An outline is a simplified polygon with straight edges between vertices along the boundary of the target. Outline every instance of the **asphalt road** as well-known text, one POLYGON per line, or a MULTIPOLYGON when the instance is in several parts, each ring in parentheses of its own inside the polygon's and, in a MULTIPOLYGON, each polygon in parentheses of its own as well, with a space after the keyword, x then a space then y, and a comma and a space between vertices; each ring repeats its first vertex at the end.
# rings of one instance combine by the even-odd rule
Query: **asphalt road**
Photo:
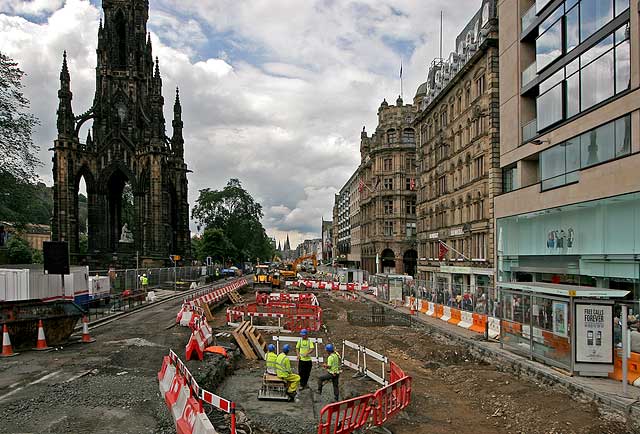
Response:
POLYGON ((92 330, 91 335, 98 340, 91 344, 74 343, 52 352, 25 352, 13 358, 0 359, 0 433, 174 433, 173 422, 158 391, 157 374, 163 357, 171 347, 182 355, 190 330, 180 327, 166 328, 174 322, 181 300, 173 300, 116 320, 109 324, 92 330))

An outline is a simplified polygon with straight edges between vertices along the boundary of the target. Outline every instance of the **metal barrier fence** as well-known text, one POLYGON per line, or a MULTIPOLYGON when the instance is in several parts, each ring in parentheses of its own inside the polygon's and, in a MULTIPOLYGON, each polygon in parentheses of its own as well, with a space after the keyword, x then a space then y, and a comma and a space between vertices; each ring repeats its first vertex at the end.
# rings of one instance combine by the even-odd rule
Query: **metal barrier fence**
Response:
POLYGON ((415 323, 415 319, 410 315, 406 314, 384 307, 385 306, 372 305, 369 312, 347 311, 347 319, 349 324, 363 326, 371 326, 375 327, 396 325, 397 326, 405 326, 410 327, 415 323))
POLYGON ((391 301, 394 287, 398 296, 402 295, 402 300, 406 297, 414 297, 466 311, 487 314, 495 317, 498 304, 497 291, 493 285, 474 285, 427 281, 407 278, 402 279, 377 275, 369 277, 369 285, 378 288, 377 297, 384 301, 391 301))
POLYGON ((136 290, 142 287, 141 278, 144 274, 148 280, 148 288, 156 288, 171 289, 189 286, 191 282, 199 280, 208 276, 215 276, 216 266, 191 266, 189 267, 181 267, 124 269, 94 270, 90 271, 90 277, 108 277, 109 286, 111 294, 122 292, 128 290, 136 290))

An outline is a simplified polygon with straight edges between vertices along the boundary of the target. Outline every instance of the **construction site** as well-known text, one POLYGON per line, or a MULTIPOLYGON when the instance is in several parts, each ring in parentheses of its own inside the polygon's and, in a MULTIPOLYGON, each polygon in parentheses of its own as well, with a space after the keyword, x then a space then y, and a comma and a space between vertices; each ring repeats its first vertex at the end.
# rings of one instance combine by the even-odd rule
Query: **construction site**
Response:
MULTIPOLYGON (((0 433, 171 433, 175 432, 238 433, 346 433, 350 432, 439 433, 477 432, 482 433, 637 433, 628 417, 569 388, 526 373, 453 340, 410 315, 382 305, 363 292, 332 290, 274 292, 267 294, 254 293, 247 279, 235 279, 222 284, 206 286, 134 311, 86 330, 95 342, 83 345, 80 334, 72 336, 69 343, 43 352, 25 351, 0 363, 0 433), (262 399, 266 380, 264 354, 268 344, 274 344, 280 352, 287 343, 294 346, 303 327, 309 330, 309 337, 316 342, 308 388, 297 392, 296 400, 289 403, 276 383, 262 399), (332 343, 342 362, 339 384, 339 402, 335 403, 330 382, 317 394, 317 378, 326 372, 326 345, 332 343)), ((289 354, 293 371, 298 372, 295 351, 289 354)))

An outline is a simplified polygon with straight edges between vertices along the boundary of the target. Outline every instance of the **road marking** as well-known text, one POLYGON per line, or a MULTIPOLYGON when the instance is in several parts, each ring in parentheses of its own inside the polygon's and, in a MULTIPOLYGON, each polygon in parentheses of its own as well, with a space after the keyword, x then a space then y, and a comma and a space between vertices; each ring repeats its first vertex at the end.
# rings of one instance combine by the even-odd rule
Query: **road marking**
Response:
POLYGON ((18 392, 23 389, 23 387, 19 387, 9 392, 4 395, 0 396, 0 401, 2 401, 6 398, 18 392))
POLYGON ((34 385, 46 380, 55 376, 62 371, 60 370, 51 373, 44 376, 39 379, 32 382, 28 383, 28 385, 34 385))

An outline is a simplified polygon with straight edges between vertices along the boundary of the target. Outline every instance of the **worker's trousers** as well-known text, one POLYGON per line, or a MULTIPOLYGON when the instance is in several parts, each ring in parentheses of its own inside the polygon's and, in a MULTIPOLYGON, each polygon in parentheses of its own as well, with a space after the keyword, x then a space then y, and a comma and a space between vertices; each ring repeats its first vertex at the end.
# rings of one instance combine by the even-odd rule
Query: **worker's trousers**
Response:
POLYGON ((322 393, 323 384, 328 381, 331 381, 333 385, 333 390, 335 402, 339 400, 339 374, 334 375, 328 372, 318 377, 318 393, 322 393))
POLYGON ((290 373, 292 374, 287 374, 289 375, 285 377, 281 376, 278 376, 281 378, 287 383, 288 387, 287 393, 292 394, 296 392, 298 388, 298 386, 300 382, 300 376, 296 374, 290 373))
POLYGON ((306 388, 311 373, 312 367, 313 362, 311 360, 307 361, 299 360, 298 363, 298 371, 301 379, 300 383, 302 388, 306 388))

